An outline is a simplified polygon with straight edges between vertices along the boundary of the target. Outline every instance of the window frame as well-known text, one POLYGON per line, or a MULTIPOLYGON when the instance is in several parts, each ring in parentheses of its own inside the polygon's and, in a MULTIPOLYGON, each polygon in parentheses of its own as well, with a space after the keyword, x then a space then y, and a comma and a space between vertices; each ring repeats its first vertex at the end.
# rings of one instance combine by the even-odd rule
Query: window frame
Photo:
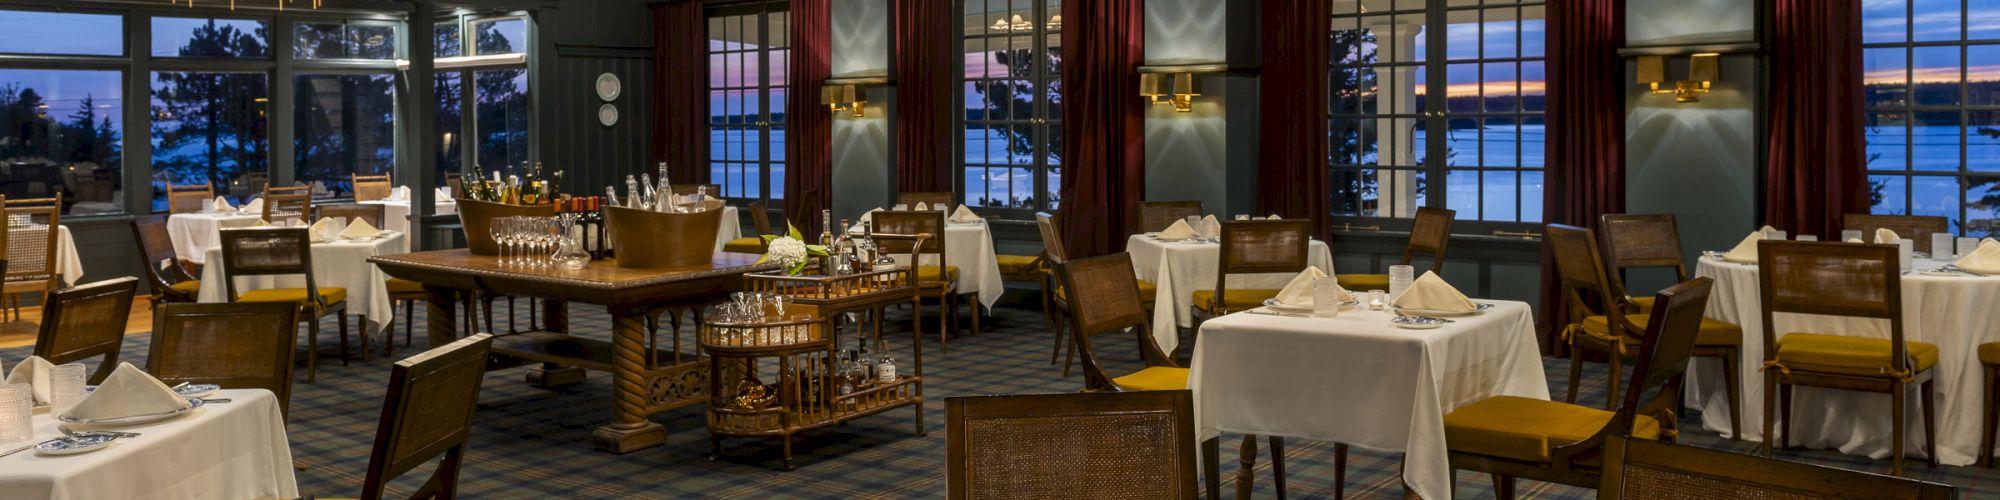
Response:
MULTIPOLYGON (((519 52, 528 56, 519 62, 482 62, 449 69, 438 69, 433 72, 433 81, 423 84, 435 86, 437 77, 449 74, 457 75, 459 87, 459 123, 456 130, 438 130, 438 134, 454 134, 459 145, 458 168, 456 172, 445 171, 442 161, 430 167, 439 170, 439 185, 443 186, 444 173, 464 174, 466 166, 477 164, 479 155, 478 108, 476 89, 476 73, 483 71, 506 70, 518 70, 530 73, 529 86, 525 94, 531 114, 536 90, 533 85, 534 48, 537 43, 536 25, 526 11, 507 11, 441 15, 432 19, 434 26, 453 25, 459 34, 459 54, 445 56, 432 56, 436 58, 471 56, 475 49, 477 33, 472 30, 475 23, 512 19, 521 19, 527 23, 525 47, 519 52)), ((530 141, 528 159, 531 163, 535 161, 533 122, 530 118, 528 137, 530 141)), ((497 171, 493 166, 480 165, 481 172, 503 172, 517 167, 512 165, 499 166, 497 171)), ((401 40, 398 45, 403 57, 414 57, 408 51, 408 40, 401 40)), ((440 143, 438 149, 441 155, 445 148, 440 143)), ((438 137, 426 140, 443 140, 438 137)))
MULTIPOLYGON (((1050 197, 1061 187, 1048 185, 1051 171, 1059 171, 1066 165, 1049 161, 1059 153, 1051 150, 1061 134, 1061 114, 1049 97, 1049 88, 1060 88, 1061 76, 1055 65, 1034 64, 1034 70, 1028 78, 986 76, 968 80, 963 62, 968 40, 1005 40, 1023 35, 983 32, 977 35, 959 34, 953 38, 957 64, 949 69, 954 75, 952 121, 954 139, 947 154, 953 159, 952 180, 954 202, 971 208, 985 217, 1006 220, 1033 221, 1037 212, 1052 212, 1060 203, 1052 205, 1050 197), (1025 124, 1030 126, 1030 143, 1039 153, 1029 153, 1030 160, 1027 164, 989 163, 969 164, 966 155, 967 127, 974 123, 990 126, 996 124, 1011 126, 1025 124), (988 82, 1004 82, 1024 80, 1035 90, 1029 118, 1021 119, 968 121, 966 115, 968 98, 967 85, 988 82), (1004 206, 975 206, 967 201, 972 193, 968 189, 967 182, 974 169, 1027 169, 1033 178, 1033 203, 1027 208, 1004 206)), ((1055 50, 1059 59, 1060 48, 1049 45, 1049 37, 1061 37, 1061 29, 1050 30, 1046 20, 1061 14, 1060 3, 1052 12, 1048 0, 1015 0, 1030 3, 1033 29, 1026 37, 1033 41, 1029 50, 1040 54, 1055 50)), ((964 22, 968 7, 966 1, 957 1, 954 19, 964 22)))
MULTIPOLYGON (((1973 210, 1973 180, 1989 181, 1987 192, 2000 193, 2000 169, 1989 171, 1973 171, 1970 166, 1970 151, 1977 126, 1970 121, 1974 114, 1987 113, 2000 121, 2000 98, 1991 104, 1970 105, 1972 89, 1968 71, 1972 48, 1985 46, 2000 49, 2000 37, 1972 38, 1970 22, 1972 3, 1961 0, 1958 7, 1958 34, 1956 39, 1917 41, 1915 34, 1917 18, 1914 0, 1902 0, 1902 40, 1898 41, 1860 43, 1863 59, 1863 127, 1864 141, 1875 115, 1897 114, 1902 116, 1903 141, 1901 147, 1904 164, 1898 169, 1881 169, 1872 164, 1872 159, 1864 160, 1866 181, 1861 196, 1871 196, 1876 177, 1901 178, 1902 207, 1892 211, 1878 211, 1872 202, 1866 209, 1869 214, 1910 215, 1916 202, 1918 180, 1953 179, 1957 185, 1957 208, 1955 214, 1946 215, 1949 230, 1955 237, 1968 235, 1968 216, 1973 210), (1938 47, 1957 48, 1956 70, 1958 93, 1956 104, 1916 104, 1918 64, 1914 57, 1919 49, 1938 47), (1917 115, 1950 113, 1955 115, 1958 141, 1956 168, 1951 170, 1922 170, 1916 154, 1917 115), (1867 64, 1866 53, 1878 49, 1902 49, 1902 99, 1896 104, 1876 105, 1868 102, 1867 64)), ((1997 213, 1989 219, 1993 224, 1984 236, 2000 236, 2000 206, 1985 208, 1997 213)), ((1874 154, 1864 145, 1864 159, 1874 154)), ((2000 130, 2000 122, 1992 127, 2000 130)))
POLYGON ((772 46, 771 16, 782 13, 790 19, 789 3, 780 0, 759 0, 704 8, 704 24, 719 17, 756 15, 759 44, 755 49, 740 50, 704 51, 709 56, 736 54, 755 54, 760 77, 756 85, 716 88, 704 73, 705 99, 714 91, 735 92, 750 92, 753 98, 761 102, 757 120, 743 124, 717 124, 714 120, 714 109, 710 109, 704 125, 711 137, 719 130, 735 129, 756 135, 757 158, 753 160, 741 158, 729 159, 709 147, 702 170, 708 177, 708 183, 720 185, 723 192, 718 195, 739 205, 761 201, 768 205, 781 204, 785 193, 771 189, 783 182, 775 167, 793 168, 786 143, 777 139, 778 133, 789 133, 789 120, 779 121, 778 115, 787 114, 785 106, 775 102, 774 90, 785 90, 787 100, 803 98, 793 93, 789 78, 792 74, 788 60, 784 62, 787 81, 774 83, 771 75, 777 53, 789 55, 794 48, 789 33, 784 34, 785 46, 772 46), (713 173, 718 163, 726 170, 732 166, 757 169, 757 196, 728 196, 732 183, 715 177, 713 173))

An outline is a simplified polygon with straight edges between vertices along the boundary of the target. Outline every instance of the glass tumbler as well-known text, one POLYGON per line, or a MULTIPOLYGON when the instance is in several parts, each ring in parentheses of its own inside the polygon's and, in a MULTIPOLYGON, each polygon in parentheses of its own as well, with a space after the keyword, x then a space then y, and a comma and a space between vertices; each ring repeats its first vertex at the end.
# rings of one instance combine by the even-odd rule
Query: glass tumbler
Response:
POLYGON ((1855 240, 1861 240, 1864 244, 1868 241, 1862 239, 1862 231, 1858 230, 1843 230, 1841 233, 1841 242, 1847 242, 1855 240))
POLYGON ((0 444, 32 440, 33 436, 32 414, 33 398, 32 387, 27 384, 0 384, 0 444))
POLYGON ((1341 301, 1339 297, 1342 289, 1338 284, 1337 278, 1331 277, 1316 278, 1313 283, 1313 317, 1330 318, 1339 316, 1341 301))
POLYGON ((51 375, 51 415, 61 415, 66 413, 87 395, 85 391, 86 367, 78 362, 54 366, 51 375))

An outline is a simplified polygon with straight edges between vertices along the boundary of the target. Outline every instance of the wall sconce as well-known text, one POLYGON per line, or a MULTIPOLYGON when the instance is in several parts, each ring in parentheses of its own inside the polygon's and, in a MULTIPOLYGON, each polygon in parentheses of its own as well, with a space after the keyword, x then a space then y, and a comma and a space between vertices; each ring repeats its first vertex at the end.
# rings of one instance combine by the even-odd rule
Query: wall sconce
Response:
POLYGON ((866 100, 865 94, 857 85, 847 84, 841 85, 823 85, 821 89, 821 103, 828 106, 829 112, 837 112, 851 109, 853 117, 863 117, 866 100))
POLYGON ((1698 102, 1703 94, 1710 93, 1712 82, 1719 79, 1719 53, 1692 53, 1689 60, 1689 74, 1687 80, 1676 80, 1672 89, 1661 89, 1661 83, 1667 81, 1664 56, 1642 56, 1637 59, 1636 83, 1647 85, 1651 94, 1674 94, 1676 103, 1698 102))
POLYGON ((1150 104, 1158 105, 1169 103, 1165 98, 1170 95, 1167 83, 1167 75, 1158 73, 1140 73, 1140 96, 1148 98, 1150 104))
POLYGON ((1173 82, 1171 100, 1176 111, 1184 113, 1192 111, 1192 102, 1194 97, 1201 95, 1196 75, 1192 73, 1178 73, 1173 75, 1173 82))

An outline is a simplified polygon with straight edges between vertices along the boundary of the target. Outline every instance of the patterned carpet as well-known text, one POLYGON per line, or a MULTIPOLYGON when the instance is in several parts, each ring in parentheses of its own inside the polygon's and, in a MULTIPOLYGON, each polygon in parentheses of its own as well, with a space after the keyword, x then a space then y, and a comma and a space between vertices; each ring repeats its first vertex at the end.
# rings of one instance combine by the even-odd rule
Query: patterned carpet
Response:
MULTIPOLYGON (((797 470, 781 473, 777 442, 742 439, 724 441, 724 455, 712 461, 700 406, 654 417, 668 429, 667 444, 622 456, 592 450, 591 430, 611 419, 609 374, 591 373, 585 383, 557 392, 525 386, 522 368, 490 372, 484 383, 461 486, 466 498, 573 498, 584 497, 933 498, 946 494, 944 398, 963 395, 1073 392, 1081 387, 1080 374, 1065 378, 1049 361, 1052 341, 1038 310, 1001 306, 986 323, 983 335, 953 338, 949 354, 937 353, 935 334, 926 339, 926 436, 912 433, 912 412, 899 409, 808 434, 794 443, 797 470)), ((298 384, 292 399, 291 432, 294 455, 314 465, 297 475, 303 491, 321 496, 358 497, 389 371, 388 362, 379 357, 345 367, 324 359, 318 384, 298 384)), ((1287 490, 1300 498, 1332 497, 1332 443, 1291 440, 1286 446, 1287 490)), ((1355 498, 1391 498, 1401 495, 1398 455, 1357 450, 1349 456, 1347 492, 1355 498)), ((1968 467, 1927 468, 1913 464, 1912 476, 1956 485, 1971 497, 2000 498, 2000 489, 1983 482, 1993 471, 1968 467)), ((1887 474, 1888 462, 1834 452, 1799 450, 1779 453, 1782 458, 1887 474)), ((1098 346, 1107 363, 1122 369, 1140 366, 1132 342, 1102 336, 1098 346)), ((1519 491, 1527 498, 1594 498, 1593 491, 1522 480, 1519 491)), ((572 332, 602 336, 610 322, 601 310, 578 305, 572 312, 572 332)), ((1727 441, 1710 432, 1694 430, 1682 434, 1683 443, 1742 452, 1754 450, 1754 443, 1727 441)), ((1455 496, 1462 498, 1492 498, 1489 479, 1483 475, 1460 473, 1455 496)), ((908 313, 890 313, 891 325, 902 326, 891 351, 909 371, 908 313)), ((1223 491, 1233 493, 1237 437, 1223 438, 1223 491)), ((1603 364, 1586 371, 1585 400, 1600 402, 1605 390, 1603 364)), ((149 335, 129 336, 123 351, 126 361, 143 363, 149 335)), ((406 495, 430 472, 423 467, 391 485, 390 496, 406 495)), ((1566 362, 1545 362, 1553 393, 1566 387, 1566 362)), ((1261 498, 1272 496, 1268 459, 1260 460, 1256 490, 1261 498)), ((27 348, 0 350, 0 359, 17 360, 27 355, 27 348)), ((398 346, 397 358, 417 352, 398 346)), ((326 347, 334 348, 329 321, 326 347)))

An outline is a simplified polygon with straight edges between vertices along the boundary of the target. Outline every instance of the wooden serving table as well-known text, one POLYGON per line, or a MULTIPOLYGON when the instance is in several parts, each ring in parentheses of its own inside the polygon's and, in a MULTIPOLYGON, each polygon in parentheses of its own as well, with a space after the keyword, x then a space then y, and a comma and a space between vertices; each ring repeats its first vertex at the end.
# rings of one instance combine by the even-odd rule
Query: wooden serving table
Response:
POLYGON ((545 364, 530 371, 528 379, 549 384, 581 380, 581 368, 613 372, 615 421, 593 431, 593 444, 599 449, 621 454, 663 444, 666 429, 648 419, 650 415, 707 401, 708 360, 695 355, 681 356, 677 345, 661 350, 647 325, 660 310, 697 307, 720 300, 743 286, 743 274, 778 269, 775 263, 757 264, 758 255, 716 252, 710 265, 683 268, 632 269, 616 267, 615 260, 591 261, 584 269, 573 271, 500 265, 498 257, 473 255, 464 248, 373 257, 369 260, 390 276, 424 283, 428 301, 427 337, 433 348, 459 339, 453 298, 461 291, 543 298, 544 330, 495 338, 493 353, 545 364), (612 342, 567 335, 567 302, 604 305, 613 318, 612 342))

